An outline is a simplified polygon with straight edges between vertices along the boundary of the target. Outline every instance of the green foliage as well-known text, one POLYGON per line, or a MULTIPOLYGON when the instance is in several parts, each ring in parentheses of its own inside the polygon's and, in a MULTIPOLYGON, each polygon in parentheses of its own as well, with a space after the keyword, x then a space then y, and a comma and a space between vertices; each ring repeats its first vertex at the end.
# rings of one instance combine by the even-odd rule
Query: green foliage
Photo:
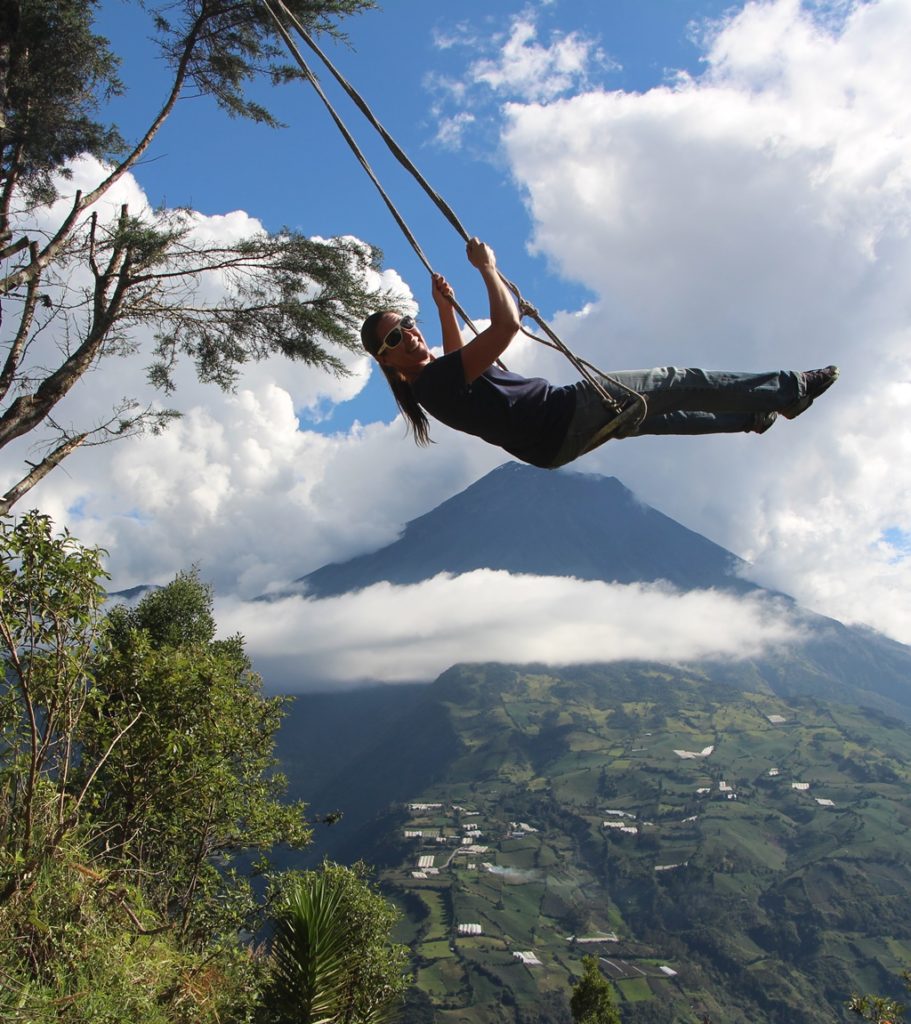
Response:
POLYGON ((278 708, 260 699, 239 640, 213 641, 208 593, 191 573, 180 579, 146 609, 113 613, 119 628, 104 628, 101 553, 82 546, 66 533, 55 535, 49 518, 32 512, 17 523, 0 520, 0 648, 5 669, 0 699, 2 746, 0 750, 0 1007, 5 1019, 28 1021, 212 1021, 245 1017, 256 998, 262 967, 237 941, 238 927, 251 918, 252 898, 242 877, 215 870, 210 849, 225 850, 225 815, 232 814, 231 847, 307 839, 298 808, 283 808, 274 801, 281 780, 268 775, 268 748, 278 721, 278 708), (181 764, 172 759, 174 795, 190 788, 187 769, 199 772, 200 793, 210 796, 214 774, 227 803, 202 824, 208 842, 200 842, 199 821, 187 812, 188 799, 175 799, 171 818, 156 792, 136 815, 129 848, 116 840, 111 821, 97 812, 107 806, 103 786, 122 777, 126 757, 155 756, 155 734, 177 745, 176 737, 200 707, 156 706, 151 653, 161 656, 159 684, 176 683, 167 666, 180 665, 174 698, 189 697, 179 684, 195 678, 185 663, 194 659, 218 696, 207 703, 201 686, 196 692, 210 731, 194 730, 215 748, 181 764), (131 675, 130 702, 111 685, 131 675), (158 649, 131 617, 157 629, 158 649), (131 643, 145 655, 127 665, 131 643))
POLYGON ((168 928, 160 925, 143 930, 138 921, 150 924, 157 919, 144 903, 141 889, 124 881, 115 868, 102 868, 78 833, 70 833, 53 860, 45 861, 33 876, 28 898, 10 903, 0 910, 0 1018, 11 1024, 55 1024, 62 1020, 82 1024, 216 1024, 224 1020, 240 1021, 248 1016, 262 981, 263 965, 235 942, 214 942, 204 950, 188 950, 168 928))
POLYGON ((585 956, 582 961, 583 975, 574 988, 570 1000, 570 1008, 575 1024, 621 1024, 620 1015, 614 1004, 611 984, 604 978, 600 970, 597 958, 592 956, 585 956))
MULTIPOLYGON (((848 1011, 863 1020, 875 1024, 902 1024, 905 1020, 906 1006, 898 1001, 885 997, 855 994, 846 1004, 848 1011)), ((905 971, 903 977, 906 988, 911 989, 911 972, 905 971)))
POLYGON ((338 1024, 380 1024, 392 1018, 408 987, 406 948, 390 943, 390 932, 398 914, 367 881, 364 865, 349 868, 326 862, 320 871, 293 875, 283 881, 277 902, 276 925, 272 946, 273 978, 266 997, 267 1019, 278 1024, 311 1024, 330 1019, 338 1024))
POLYGON ((266 908, 252 890, 250 859, 280 843, 300 846, 310 839, 301 806, 280 803, 284 779, 273 771, 272 740, 282 715, 282 701, 264 698, 239 636, 217 640, 210 589, 191 570, 130 608, 116 606, 104 621, 101 554, 53 531, 49 518, 32 513, 16 524, 0 520, 0 644, 5 670, 0 699, 0 1017, 11 1022, 101 1024, 218 1024, 276 1020, 263 1009, 264 993, 273 1001, 306 953, 313 969, 308 1003, 322 1015, 328 1005, 339 1024, 379 1024, 406 989, 405 951, 388 940, 396 914, 368 882, 363 870, 326 865, 320 873, 273 879, 270 899, 278 908, 281 934, 298 935, 309 908, 319 906, 316 931, 284 961, 277 941, 274 973, 267 953, 241 939, 262 929, 266 908))
POLYGON ((235 855, 251 850, 264 852, 280 842, 302 847, 310 840, 301 805, 280 803, 286 779, 274 771, 273 738, 283 715, 284 699, 262 697, 260 679, 251 670, 240 636, 216 641, 211 592, 192 571, 144 598, 135 609, 117 608, 110 615, 111 652, 97 672, 97 688, 103 696, 100 710, 79 736, 87 765, 97 762, 129 722, 134 721, 98 770, 90 810, 106 850, 116 850, 118 859, 135 875, 147 877, 146 889, 157 907, 177 920, 181 934, 201 940, 214 929, 229 930, 245 925, 256 904, 246 882, 233 871, 235 855))
POLYGON ((71 778, 78 756, 78 730, 88 710, 98 703, 93 684, 93 667, 102 648, 99 636, 104 575, 98 550, 84 548, 66 533, 55 537, 50 519, 33 511, 16 523, 0 519, 0 655, 4 668, 0 694, 0 904, 12 897, 42 862, 53 856, 86 795, 89 778, 84 787, 73 787, 71 778))
POLYGON ((114 649, 125 650, 131 642, 131 634, 142 632, 154 648, 209 645, 215 637, 216 626, 212 612, 212 590, 200 580, 196 569, 188 573, 180 573, 166 587, 149 591, 136 606, 119 605, 109 613, 108 624, 114 649))
POLYGON ((173 249, 162 249, 145 280, 136 282, 134 297, 156 293, 159 315, 150 381, 167 392, 174 390, 173 370, 182 355, 192 360, 200 380, 230 389, 244 363, 277 355, 311 364, 340 376, 348 373, 333 348, 358 350, 358 326, 382 298, 365 290, 367 273, 378 268, 379 252, 351 238, 315 241, 288 229, 272 234, 263 233, 236 243, 229 252, 217 247, 209 251, 199 247, 185 230, 180 245, 185 248, 178 259, 173 249), (179 292, 191 286, 205 272, 218 272, 229 290, 217 304, 176 300, 179 292), (174 293, 174 301, 167 300, 167 291, 174 293))
POLYGON ((110 50, 105 39, 92 33, 92 19, 98 0, 21 0, 18 4, 6 3, 3 41, 8 49, 2 89, 2 129, 0 133, 0 174, 5 181, 18 176, 27 202, 51 203, 58 195, 52 176, 66 172, 65 162, 85 152, 105 160, 124 149, 118 130, 95 119, 103 99, 122 90, 117 74, 119 60, 110 50))
MULTIPOLYGON (((277 122, 266 108, 244 96, 244 86, 265 73, 274 84, 302 77, 300 70, 289 62, 284 48, 276 43, 273 23, 264 5, 246 0, 220 0, 206 5, 201 17, 196 5, 185 2, 156 8, 156 24, 162 52, 176 73, 185 65, 187 78, 203 93, 213 96, 221 107, 234 116, 240 116, 275 126, 277 122), (187 60, 188 48, 193 56, 187 60)), ((286 0, 287 7, 309 31, 340 35, 335 19, 357 13, 375 6, 372 0, 333 0, 316 4, 309 0, 286 0)))

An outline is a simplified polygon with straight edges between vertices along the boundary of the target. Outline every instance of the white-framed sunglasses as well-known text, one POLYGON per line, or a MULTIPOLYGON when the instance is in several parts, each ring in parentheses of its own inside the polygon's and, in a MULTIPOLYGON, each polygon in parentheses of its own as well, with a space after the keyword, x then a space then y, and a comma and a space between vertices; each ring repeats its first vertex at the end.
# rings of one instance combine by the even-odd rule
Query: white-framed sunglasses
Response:
POLYGON ((375 354, 377 358, 387 349, 394 349, 402 340, 403 335, 402 330, 413 330, 416 326, 414 318, 409 315, 404 315, 399 321, 383 338, 375 354))

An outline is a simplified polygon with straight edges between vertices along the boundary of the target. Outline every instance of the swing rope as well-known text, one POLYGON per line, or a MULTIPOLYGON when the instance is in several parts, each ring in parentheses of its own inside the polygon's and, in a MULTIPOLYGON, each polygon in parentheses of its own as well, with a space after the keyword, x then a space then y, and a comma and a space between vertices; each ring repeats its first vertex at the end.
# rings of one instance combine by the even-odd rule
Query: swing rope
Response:
MULTIPOLYGON (((281 12, 303 40, 320 59, 342 88, 381 136, 389 149, 399 162, 415 179, 464 241, 469 242, 470 236, 449 204, 436 192, 407 155, 379 121, 362 97, 340 72, 282 0, 261 0, 276 26, 290 54, 314 89, 347 143, 372 182, 415 253, 430 274, 434 274, 433 268, 412 231, 386 191, 351 133, 323 90, 315 74, 306 62, 277 11, 281 12)), ((520 326, 521 331, 530 338, 562 353, 582 376, 593 386, 614 417, 604 428, 590 447, 596 446, 604 436, 621 436, 634 430, 645 416, 647 407, 644 397, 572 352, 541 317, 536 308, 523 297, 518 287, 498 270, 501 280, 515 297, 521 316, 529 316, 548 337, 544 338, 520 326), (631 402, 625 407, 605 389, 599 377, 606 379, 629 395, 631 402)), ((452 295, 449 299, 458 313, 476 335, 479 330, 452 295)))

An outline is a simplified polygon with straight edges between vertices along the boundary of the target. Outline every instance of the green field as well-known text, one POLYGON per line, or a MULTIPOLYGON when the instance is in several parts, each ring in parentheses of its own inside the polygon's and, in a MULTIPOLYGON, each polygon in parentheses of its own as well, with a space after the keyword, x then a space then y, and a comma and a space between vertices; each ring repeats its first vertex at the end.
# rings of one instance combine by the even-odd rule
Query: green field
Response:
POLYGON ((846 1019, 843 1002, 855 989, 900 990, 899 974, 911 964, 911 808, 906 798, 911 780, 911 741, 903 727, 853 709, 825 709, 810 700, 786 703, 758 691, 719 696, 719 684, 694 674, 642 670, 565 675, 515 673, 493 685, 480 669, 459 669, 460 701, 447 704, 462 752, 429 790, 410 794, 413 802, 443 802, 444 810, 422 818, 426 827, 459 837, 467 823, 481 830, 486 852, 458 856, 431 881, 409 878, 415 856, 433 852, 439 865, 449 856, 431 840, 409 850, 410 861, 383 874, 389 885, 413 891, 425 909, 421 920, 403 923, 399 932, 414 948, 418 985, 433 999, 438 1020, 477 1024, 513 1020, 522 1006, 533 1006, 541 1021, 560 1020, 585 953, 639 965, 641 971, 614 983, 625 1021, 689 1022, 696 1004, 713 1010, 719 1021, 778 1024, 785 1007, 800 1024, 829 1024, 846 1019), (533 951, 542 966, 526 967, 512 954, 533 951), (480 924, 483 935, 457 935, 459 923, 480 924), (700 752, 711 745, 710 756, 683 760, 675 750, 700 752), (605 827, 605 820, 623 821, 636 835, 605 827), (669 979, 657 966, 670 963, 679 974, 669 979), (613 932, 617 941, 580 942, 613 932), (794 780, 811 784, 806 792, 792 789, 794 780), (536 830, 516 835, 519 821, 536 830), (781 715, 787 722, 772 725, 767 715, 781 715), (452 806, 471 806, 470 818, 452 806))

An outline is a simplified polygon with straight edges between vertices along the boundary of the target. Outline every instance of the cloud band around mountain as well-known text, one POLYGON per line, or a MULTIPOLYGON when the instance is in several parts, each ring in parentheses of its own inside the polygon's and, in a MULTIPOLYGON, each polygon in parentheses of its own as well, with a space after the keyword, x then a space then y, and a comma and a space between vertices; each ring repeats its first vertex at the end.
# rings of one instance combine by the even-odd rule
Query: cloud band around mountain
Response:
POLYGON ((763 595, 739 597, 713 590, 678 591, 664 583, 623 585, 563 577, 537 577, 490 570, 479 570, 459 575, 441 574, 416 585, 399 586, 384 582, 341 596, 319 600, 297 595, 268 602, 217 601, 217 617, 222 631, 245 633, 254 662, 270 689, 292 692, 330 689, 369 681, 391 683, 431 681, 452 664, 471 662, 560 665, 627 660, 671 662, 755 657, 768 648, 795 642, 801 633, 785 602, 763 595))

